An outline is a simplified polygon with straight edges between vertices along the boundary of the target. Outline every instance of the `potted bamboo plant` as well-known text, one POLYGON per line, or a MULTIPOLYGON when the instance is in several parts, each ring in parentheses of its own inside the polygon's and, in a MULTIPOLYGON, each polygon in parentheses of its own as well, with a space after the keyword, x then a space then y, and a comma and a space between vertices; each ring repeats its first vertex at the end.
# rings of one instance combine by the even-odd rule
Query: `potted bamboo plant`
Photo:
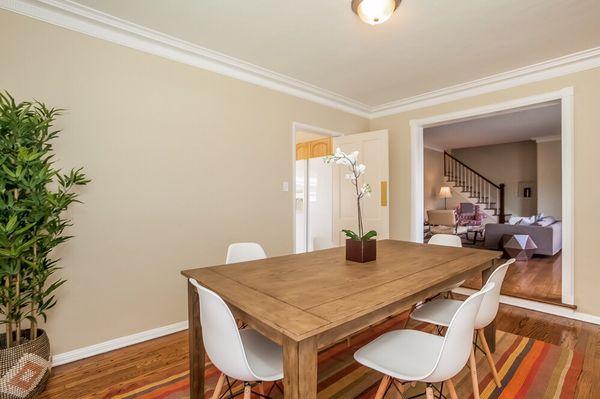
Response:
POLYGON ((337 148, 334 154, 325 158, 326 163, 345 166, 349 172, 344 176, 353 184, 357 207, 357 211, 358 233, 348 229, 341 230, 346 234, 346 259, 352 261, 363 263, 376 260, 376 239, 377 233, 374 229, 365 233, 364 230, 361 203, 364 197, 369 197, 372 191, 370 185, 367 183, 360 184, 359 180, 366 170, 366 166, 358 162, 358 151, 347 154, 337 148))
POLYGON ((70 224, 64 213, 72 203, 77 202, 77 195, 73 189, 89 182, 81 169, 72 170, 65 174, 55 167, 53 160, 54 154, 52 142, 60 132, 53 129, 53 123, 61 110, 50 108, 39 102, 17 102, 7 93, 0 93, 0 323, 4 328, 0 336, 0 399, 32 398, 43 390, 50 373, 51 362, 49 340, 45 331, 38 327, 41 321, 46 321, 47 313, 56 303, 56 291, 66 281, 53 275, 58 269, 58 260, 52 256, 53 249, 70 238, 64 231, 70 224))

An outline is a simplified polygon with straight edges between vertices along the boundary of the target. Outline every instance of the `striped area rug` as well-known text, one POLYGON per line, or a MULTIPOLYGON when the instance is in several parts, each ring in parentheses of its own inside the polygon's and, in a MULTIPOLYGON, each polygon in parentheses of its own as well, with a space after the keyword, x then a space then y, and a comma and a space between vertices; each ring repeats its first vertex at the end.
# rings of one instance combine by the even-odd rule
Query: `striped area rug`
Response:
MULTIPOLYGON (((477 368, 479 375, 481 399, 569 399, 575 397, 575 390, 582 367, 583 358, 581 354, 573 351, 536 340, 499 331, 497 338, 497 347, 494 355, 498 371, 503 384, 503 390, 496 389, 489 367, 483 354, 477 353, 477 368)), ((345 342, 336 345, 319 354, 319 398, 329 398, 344 399, 357 398, 364 399, 373 397, 382 375, 362 366, 353 360, 352 354, 359 348, 387 330, 397 328, 402 321, 397 319, 392 319, 353 338, 351 347, 347 347, 345 342)), ((132 387, 131 390, 106 397, 114 399, 189 399, 188 373, 185 372, 141 387, 132 387)), ((469 369, 466 367, 454 380, 459 398, 473 399, 469 369)), ((219 373, 213 366, 208 363, 206 374, 207 398, 211 395, 219 373)), ((419 384, 404 393, 406 398, 424 391, 424 384, 419 384)), ((384 398, 388 399, 401 397, 391 388, 384 398)), ((278 399, 283 396, 275 389, 272 397, 278 399)))

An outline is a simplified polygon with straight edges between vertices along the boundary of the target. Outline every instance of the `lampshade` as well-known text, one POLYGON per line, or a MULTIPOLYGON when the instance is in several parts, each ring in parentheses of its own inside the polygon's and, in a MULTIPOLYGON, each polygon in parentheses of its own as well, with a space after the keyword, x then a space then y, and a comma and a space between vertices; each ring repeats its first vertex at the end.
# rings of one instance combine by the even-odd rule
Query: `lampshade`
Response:
POLYGON ((401 0, 352 0, 352 9, 360 18, 364 22, 373 25, 381 24, 389 19, 397 7, 401 0))
POLYGON ((444 198, 451 198, 452 196, 452 195, 450 187, 446 186, 442 186, 439 193, 439 197, 444 198))

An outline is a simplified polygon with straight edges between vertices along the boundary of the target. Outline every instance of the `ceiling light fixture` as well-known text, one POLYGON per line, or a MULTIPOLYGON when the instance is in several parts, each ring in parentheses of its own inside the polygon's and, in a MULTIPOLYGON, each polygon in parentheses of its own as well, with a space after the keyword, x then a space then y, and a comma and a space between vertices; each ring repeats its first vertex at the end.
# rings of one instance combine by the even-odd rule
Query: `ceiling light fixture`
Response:
POLYGON ((352 0, 351 6, 353 11, 359 16, 361 20, 368 24, 373 25, 381 24, 389 19, 402 0, 352 0))

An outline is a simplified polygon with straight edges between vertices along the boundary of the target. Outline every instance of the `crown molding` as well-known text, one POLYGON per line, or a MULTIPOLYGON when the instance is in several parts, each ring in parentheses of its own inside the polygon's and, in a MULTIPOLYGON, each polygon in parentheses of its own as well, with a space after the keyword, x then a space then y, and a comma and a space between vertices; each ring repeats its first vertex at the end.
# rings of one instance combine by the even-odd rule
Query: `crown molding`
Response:
POLYGON ((531 139, 537 143, 551 142, 555 141, 559 141, 561 140, 561 136, 560 134, 558 135, 545 136, 539 137, 535 137, 531 139))
POLYGON ((466 98, 521 85, 600 67, 600 47, 594 48, 468 82, 375 106, 371 106, 359 101, 212 50, 130 22, 68 0, 0 0, 0 8, 30 17, 104 40, 251 83, 369 119, 377 118, 466 98))
POLYGON ((570 74, 581 71, 600 67, 600 46, 528 66, 497 74, 469 82, 456 85, 407 98, 372 107, 371 108, 370 118, 377 118, 466 98, 552 78, 570 74))
POLYGON ((444 149, 429 145, 424 144, 423 147, 430 150, 442 153, 445 151, 444 149))
POLYGON ((224 75, 281 92, 363 117, 369 118, 370 106, 330 91, 235 58, 113 16, 68 0, 0 0, 1 8, 101 39, 224 75))

